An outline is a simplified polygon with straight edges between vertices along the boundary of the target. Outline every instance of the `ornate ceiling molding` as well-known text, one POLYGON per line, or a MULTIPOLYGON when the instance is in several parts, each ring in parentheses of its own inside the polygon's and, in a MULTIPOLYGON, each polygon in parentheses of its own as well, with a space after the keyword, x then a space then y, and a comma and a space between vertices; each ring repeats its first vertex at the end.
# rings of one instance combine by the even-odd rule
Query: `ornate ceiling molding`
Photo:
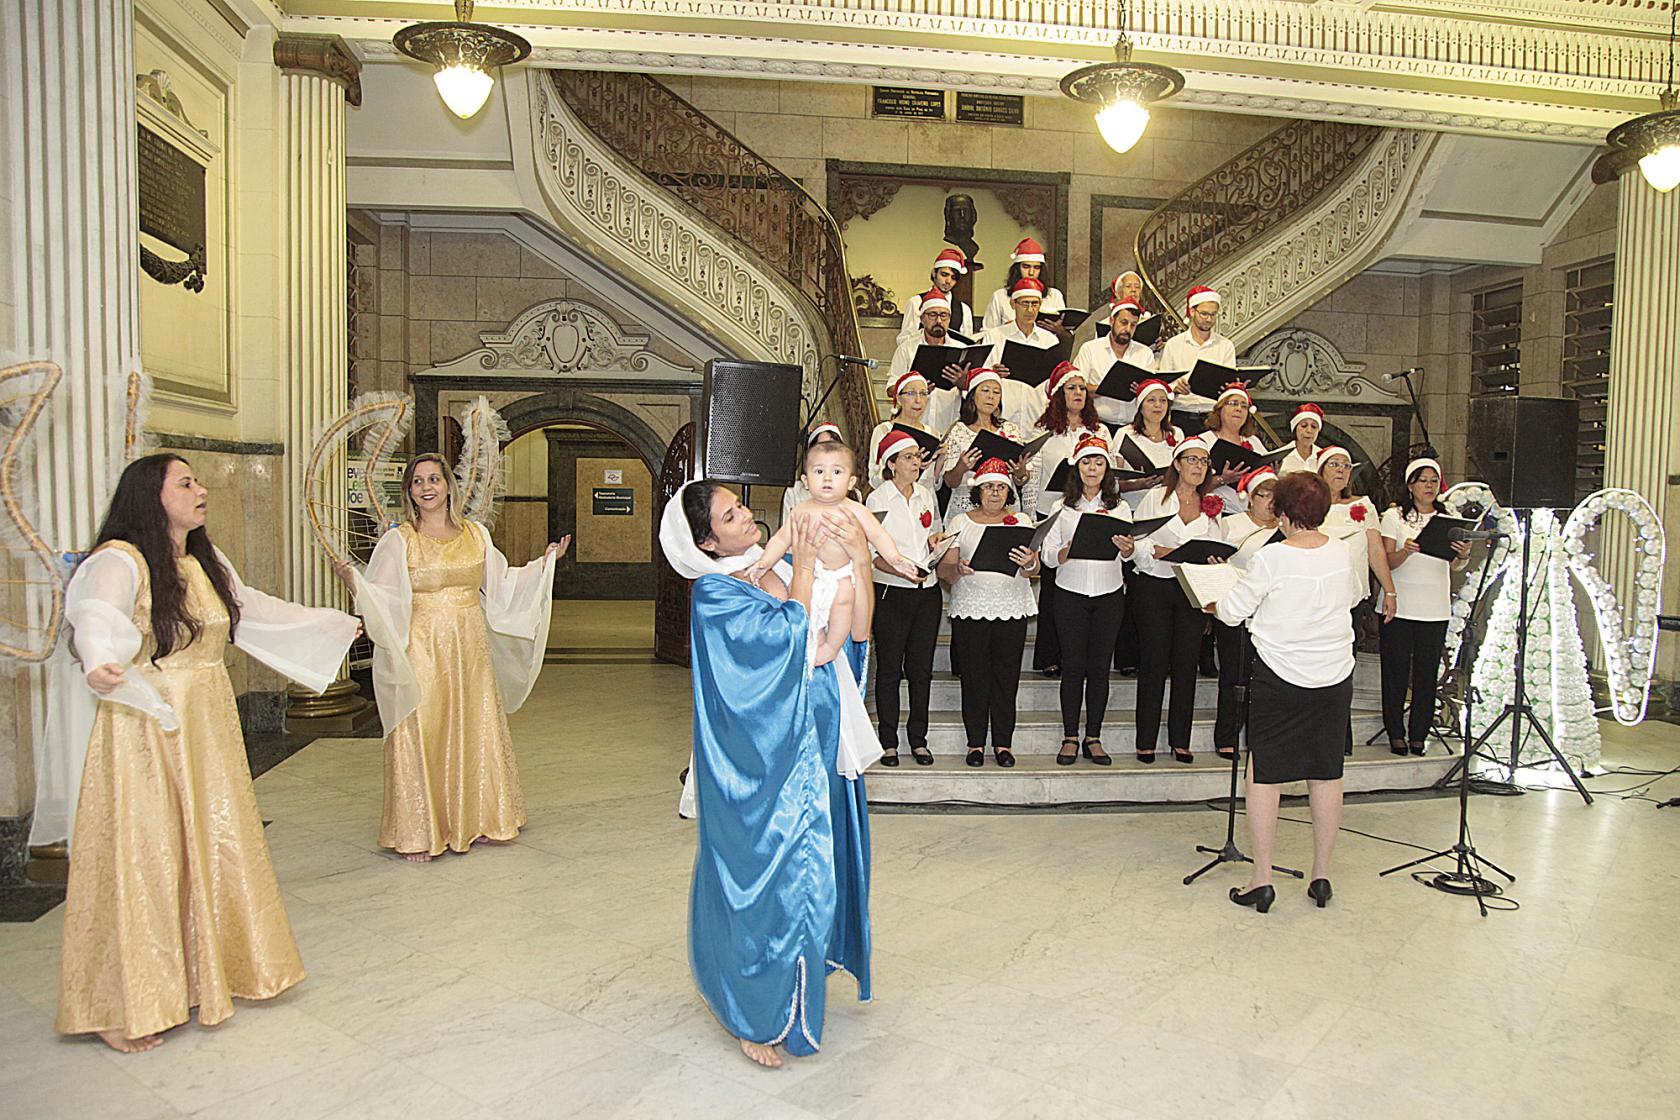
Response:
POLYGON ((651 336, 623 326, 604 309, 582 300, 563 298, 539 302, 519 314, 504 331, 481 333, 482 347, 426 372, 476 375, 489 374, 617 375, 689 380, 699 376, 695 368, 677 365, 648 349, 651 336))

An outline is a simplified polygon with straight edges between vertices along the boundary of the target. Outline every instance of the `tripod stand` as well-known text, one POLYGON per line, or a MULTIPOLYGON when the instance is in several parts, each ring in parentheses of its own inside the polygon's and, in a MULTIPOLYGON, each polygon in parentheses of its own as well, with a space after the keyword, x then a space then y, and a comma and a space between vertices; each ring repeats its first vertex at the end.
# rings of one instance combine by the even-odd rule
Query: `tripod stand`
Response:
MULTIPOLYGON (((1459 820, 1455 845, 1381 871, 1380 878, 1450 855, 1454 857, 1454 870, 1439 873, 1425 883, 1435 889, 1448 893, 1475 897, 1482 917, 1488 914, 1486 898, 1501 895, 1504 890, 1482 873, 1484 866, 1498 873, 1509 882, 1515 882, 1514 876, 1477 853, 1471 839, 1468 822, 1468 798, 1470 783, 1468 760, 1472 753, 1487 737, 1486 733, 1473 745, 1467 744, 1462 758, 1436 786, 1442 789, 1455 771, 1458 778, 1459 820)), ((1476 613, 1486 589, 1484 567, 1484 584, 1478 591, 1469 613, 1463 641, 1461 665, 1474 665, 1477 644, 1474 625, 1476 613)), ((1463 710, 1464 726, 1469 729, 1476 691, 1466 679, 1463 710)))
MULTIPOLYGON (((1519 583, 1513 689, 1511 698, 1493 722, 1466 748, 1464 753, 1438 784, 1443 788, 1460 768, 1468 772, 1470 760, 1507 720, 1510 725, 1510 751, 1507 763, 1508 772, 1514 777, 1518 769, 1525 726, 1539 737, 1556 763, 1560 766, 1586 804, 1592 804, 1594 800, 1536 715, 1527 697, 1525 675, 1528 620, 1527 616, 1532 510, 1514 510, 1522 537, 1520 565, 1516 573, 1519 583)), ((1468 735, 1471 688, 1466 682, 1466 733, 1468 735)), ((1474 657, 1465 660, 1473 671, 1474 657)))
MULTIPOLYGON (((1235 845, 1235 807, 1238 789, 1240 760, 1247 743, 1247 722, 1249 703, 1249 684, 1252 668, 1252 642, 1245 626, 1241 634, 1238 679, 1236 687, 1237 699, 1243 715, 1239 744, 1232 756, 1230 770, 1230 789, 1227 805, 1226 833, 1223 846, 1217 849, 1202 845, 1196 847, 1196 852, 1212 855, 1213 859, 1182 880, 1185 885, 1190 885, 1205 873, 1224 863, 1253 862, 1235 845)), ((1271 870, 1301 879, 1305 877, 1302 871, 1274 865, 1271 870)))

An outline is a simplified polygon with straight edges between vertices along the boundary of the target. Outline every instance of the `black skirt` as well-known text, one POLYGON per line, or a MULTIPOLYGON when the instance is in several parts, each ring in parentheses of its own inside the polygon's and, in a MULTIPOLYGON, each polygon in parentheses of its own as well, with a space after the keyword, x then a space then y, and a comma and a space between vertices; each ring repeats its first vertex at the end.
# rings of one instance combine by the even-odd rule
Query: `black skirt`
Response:
POLYGON ((1248 730, 1251 772, 1255 783, 1271 785, 1307 780, 1334 780, 1343 777, 1344 748, 1350 717, 1354 675, 1334 685, 1320 688, 1299 687, 1280 678, 1257 653, 1253 659, 1248 730))

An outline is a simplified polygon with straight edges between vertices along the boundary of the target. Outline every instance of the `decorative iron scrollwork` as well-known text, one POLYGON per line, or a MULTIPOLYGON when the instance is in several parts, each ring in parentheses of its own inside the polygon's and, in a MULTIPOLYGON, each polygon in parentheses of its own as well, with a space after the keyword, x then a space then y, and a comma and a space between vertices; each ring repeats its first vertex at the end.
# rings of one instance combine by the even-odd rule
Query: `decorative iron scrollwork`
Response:
POLYGON ((141 264, 143 271, 155 280, 166 285, 180 284, 188 290, 197 293, 203 291, 206 268, 206 247, 200 244, 193 251, 186 260, 178 262, 168 261, 144 246, 140 246, 141 264))

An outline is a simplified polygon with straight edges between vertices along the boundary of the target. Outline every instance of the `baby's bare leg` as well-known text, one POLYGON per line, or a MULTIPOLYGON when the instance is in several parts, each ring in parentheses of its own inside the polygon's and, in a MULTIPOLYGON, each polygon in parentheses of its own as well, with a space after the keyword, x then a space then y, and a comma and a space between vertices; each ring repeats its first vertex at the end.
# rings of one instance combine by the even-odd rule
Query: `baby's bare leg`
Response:
POLYGON ((855 586, 850 579, 838 582, 826 627, 819 642, 815 665, 827 664, 839 655, 852 628, 852 615, 855 602, 855 586))

